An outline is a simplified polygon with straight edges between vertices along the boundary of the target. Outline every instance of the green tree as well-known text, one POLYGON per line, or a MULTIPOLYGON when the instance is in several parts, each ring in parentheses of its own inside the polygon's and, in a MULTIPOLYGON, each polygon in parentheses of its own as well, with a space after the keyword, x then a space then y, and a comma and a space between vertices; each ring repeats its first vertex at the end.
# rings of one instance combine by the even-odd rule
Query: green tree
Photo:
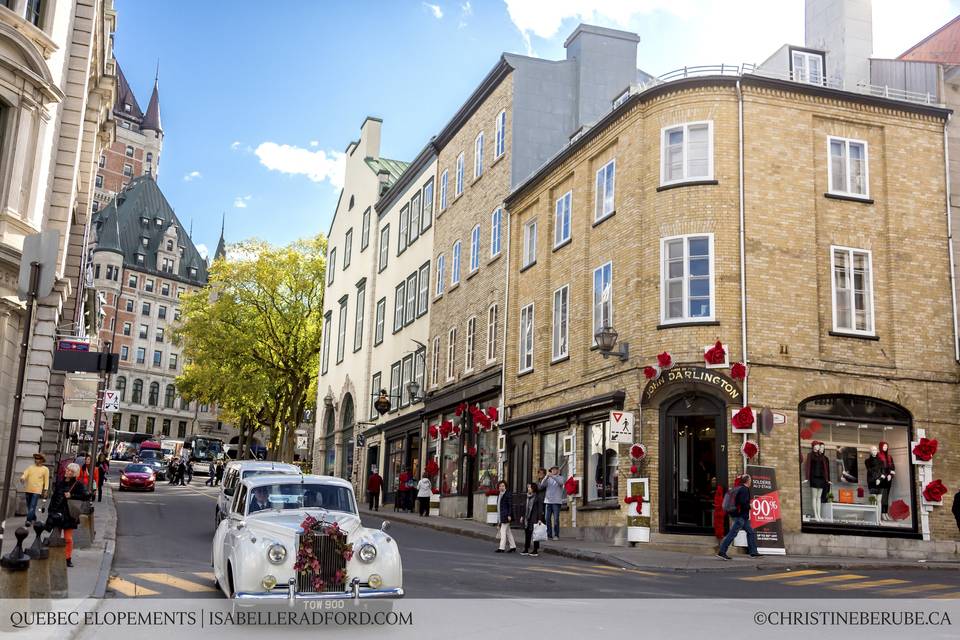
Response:
POLYGON ((322 316, 325 274, 326 238, 319 236, 279 248, 255 240, 243 242, 231 248, 240 258, 215 261, 210 270, 208 287, 183 297, 181 322, 173 337, 183 348, 185 367, 176 384, 184 398, 218 404, 225 420, 233 422, 241 432, 241 453, 246 453, 246 444, 257 430, 264 430, 271 459, 292 460, 295 429, 315 401, 318 362, 322 341, 322 316))

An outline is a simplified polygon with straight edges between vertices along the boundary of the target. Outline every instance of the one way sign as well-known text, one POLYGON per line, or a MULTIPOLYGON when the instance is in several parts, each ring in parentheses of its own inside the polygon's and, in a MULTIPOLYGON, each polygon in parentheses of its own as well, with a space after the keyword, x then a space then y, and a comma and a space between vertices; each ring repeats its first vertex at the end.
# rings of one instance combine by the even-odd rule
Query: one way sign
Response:
POLYGON ((611 437, 611 441, 617 443, 626 443, 628 444, 633 442, 634 424, 634 414, 631 412, 617 411, 610 411, 611 437))

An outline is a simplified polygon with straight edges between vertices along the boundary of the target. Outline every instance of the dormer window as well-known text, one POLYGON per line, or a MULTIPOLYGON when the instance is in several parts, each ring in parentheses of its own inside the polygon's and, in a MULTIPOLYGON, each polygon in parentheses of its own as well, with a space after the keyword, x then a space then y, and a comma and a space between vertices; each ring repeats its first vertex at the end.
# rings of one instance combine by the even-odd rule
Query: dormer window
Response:
POLYGON ((157 217, 156 219, 155 217, 155 223, 157 227, 159 227, 163 225, 163 221, 162 218, 157 217))
POLYGON ((190 267, 189 270, 189 275, 192 279, 197 277, 197 269, 194 267, 190 267))
POLYGON ((149 223, 149 219, 146 217, 141 217, 141 224, 144 225, 148 225, 149 223))
POLYGON ((138 252, 135 256, 136 264, 139 265, 143 266, 145 261, 144 259, 144 255, 138 252))
POLYGON ((127 113, 131 113, 132 111, 132 107, 130 103, 125 103, 124 106, 124 112, 127 113))
POLYGON ((166 250, 169 251, 173 251, 174 248, 172 239, 168 239, 166 242, 166 250))
POLYGON ((799 82, 817 85, 824 85, 824 58, 822 53, 818 52, 795 49, 791 51, 791 72, 793 80, 799 82))
POLYGON ((179 253, 181 258, 185 257, 184 256, 185 250, 183 246, 179 247, 179 253))
POLYGON ((141 236, 141 242, 142 246, 147 247, 149 244, 149 237, 145 236, 141 236))

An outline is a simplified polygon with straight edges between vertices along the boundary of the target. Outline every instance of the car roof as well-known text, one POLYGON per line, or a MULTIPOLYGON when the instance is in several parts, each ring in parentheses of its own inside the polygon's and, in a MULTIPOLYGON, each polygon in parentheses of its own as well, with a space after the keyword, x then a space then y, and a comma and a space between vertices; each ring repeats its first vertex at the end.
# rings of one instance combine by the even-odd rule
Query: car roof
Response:
POLYGON ((347 481, 338 477, 307 474, 300 474, 296 476, 292 474, 272 474, 268 475, 258 475, 247 478, 242 481, 242 484, 246 485, 252 489, 262 485, 270 485, 279 482, 285 482, 292 483, 297 482, 318 484, 326 484, 340 486, 349 488, 352 485, 347 481))
POLYGON ((275 470, 279 473, 287 472, 300 473, 300 468, 294 464, 271 461, 251 461, 246 460, 242 461, 232 461, 227 464, 225 470, 230 470, 237 469, 241 471, 252 470, 275 470))

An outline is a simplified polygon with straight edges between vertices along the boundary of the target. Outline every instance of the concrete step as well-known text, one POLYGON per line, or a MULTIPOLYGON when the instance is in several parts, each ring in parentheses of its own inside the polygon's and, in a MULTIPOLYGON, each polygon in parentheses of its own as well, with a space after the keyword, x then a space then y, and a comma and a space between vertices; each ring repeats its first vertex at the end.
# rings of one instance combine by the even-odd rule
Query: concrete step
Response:
POLYGON ((657 551, 670 551, 686 553, 696 555, 712 555, 716 553, 718 542, 714 536, 702 535, 691 535, 659 533, 651 532, 651 544, 656 546, 657 551))

